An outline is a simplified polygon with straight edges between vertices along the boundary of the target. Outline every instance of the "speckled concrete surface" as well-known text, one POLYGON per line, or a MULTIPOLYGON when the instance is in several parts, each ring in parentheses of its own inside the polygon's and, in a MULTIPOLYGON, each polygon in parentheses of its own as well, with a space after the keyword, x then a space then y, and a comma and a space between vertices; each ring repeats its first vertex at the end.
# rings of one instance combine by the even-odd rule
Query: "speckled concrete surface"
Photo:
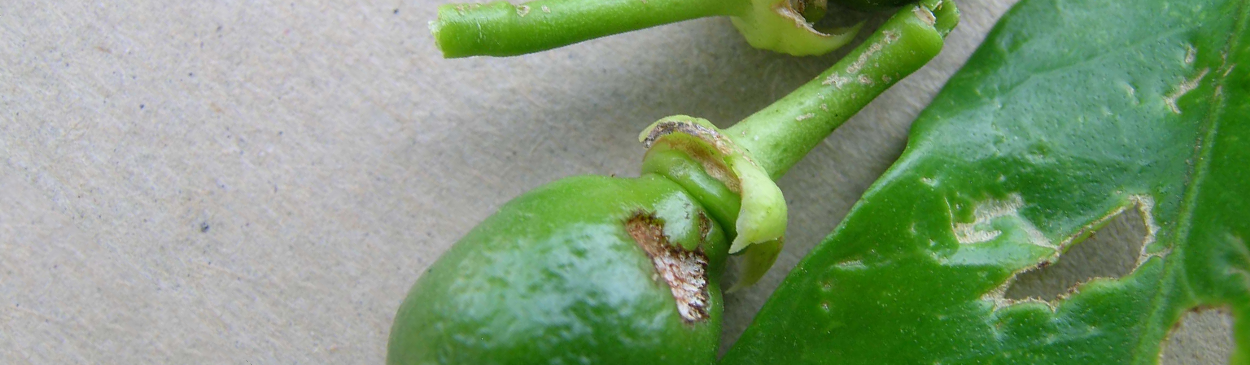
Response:
MULTIPOLYGON (((381 363, 392 316, 409 285, 444 249, 508 199, 545 182, 575 174, 635 175, 643 151, 634 138, 639 130, 662 116, 690 113, 726 126, 775 100, 829 66, 838 57, 793 58, 750 49, 724 18, 689 21, 516 58, 440 59, 426 28, 441 1, 163 2, 42 2, 0 1, 0 363, 381 363)), ((963 0, 964 20, 937 61, 895 87, 840 129, 779 182, 790 203, 789 244, 778 265, 759 286, 727 297, 726 344, 736 338, 766 297, 799 258, 835 226, 856 199, 902 150, 909 122, 969 54, 1010 1, 963 0)))

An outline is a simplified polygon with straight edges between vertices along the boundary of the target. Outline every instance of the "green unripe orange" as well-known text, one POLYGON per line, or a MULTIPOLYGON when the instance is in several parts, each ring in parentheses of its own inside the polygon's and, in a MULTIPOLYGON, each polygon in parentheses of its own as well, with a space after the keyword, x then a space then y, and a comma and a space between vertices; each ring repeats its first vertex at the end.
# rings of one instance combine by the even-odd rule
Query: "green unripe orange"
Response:
POLYGON ((568 178, 540 187, 509 202, 454 245, 413 286, 397 314, 388 346, 388 364, 709 364, 715 361, 722 309, 719 279, 729 247, 723 230, 683 188, 661 176, 650 174, 634 179, 587 176, 568 178))

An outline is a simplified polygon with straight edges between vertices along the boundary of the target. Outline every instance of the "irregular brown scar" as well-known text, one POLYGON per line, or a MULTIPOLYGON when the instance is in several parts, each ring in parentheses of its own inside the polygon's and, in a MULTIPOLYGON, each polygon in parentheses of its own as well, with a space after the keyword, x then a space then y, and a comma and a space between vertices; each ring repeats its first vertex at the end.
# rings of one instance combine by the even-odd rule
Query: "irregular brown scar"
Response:
MULTIPOLYGON (((663 222, 651 213, 637 212, 625 222, 626 231, 647 254, 655 268, 657 278, 661 278, 667 283, 676 302, 678 312, 687 324, 708 319, 708 306, 709 306, 706 275, 707 267, 707 259, 701 247, 693 251, 687 251, 678 246, 671 244, 663 232, 663 222)), ((700 225, 704 225, 701 220, 700 225)))

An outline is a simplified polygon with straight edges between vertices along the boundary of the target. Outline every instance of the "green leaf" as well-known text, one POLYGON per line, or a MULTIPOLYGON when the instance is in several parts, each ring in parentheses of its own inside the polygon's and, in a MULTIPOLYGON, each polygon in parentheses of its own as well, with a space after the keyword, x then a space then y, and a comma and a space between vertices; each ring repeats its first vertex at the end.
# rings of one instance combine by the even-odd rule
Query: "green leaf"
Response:
POLYGON ((1086 364, 1155 363, 1171 328, 1188 309, 1225 306, 1235 316, 1233 364, 1250 363, 1250 118, 1250 44, 1246 43, 1250 0, 1023 0, 1006 16, 970 60, 915 122, 907 150, 852 210, 842 224, 792 271, 722 363, 950 364, 955 363, 1086 364), (1144 218, 1144 246, 1131 272, 1123 277, 1094 279, 1053 300, 1009 300, 1002 295, 1018 274, 1064 260, 1063 253, 1122 212, 1135 210, 1144 218))

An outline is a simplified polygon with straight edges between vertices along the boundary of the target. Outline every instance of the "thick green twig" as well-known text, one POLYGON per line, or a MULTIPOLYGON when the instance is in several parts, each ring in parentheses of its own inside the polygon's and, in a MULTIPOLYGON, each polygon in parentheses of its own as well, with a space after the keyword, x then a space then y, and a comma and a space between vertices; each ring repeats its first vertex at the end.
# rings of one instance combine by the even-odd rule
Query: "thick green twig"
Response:
POLYGON ((754 47, 798 55, 822 54, 840 47, 851 40, 859 26, 821 31, 814 29, 810 23, 817 19, 806 19, 800 12, 809 16, 823 16, 824 2, 816 0, 537 0, 518 5, 502 1, 483 4, 451 4, 440 7, 438 19, 430 23, 430 29, 445 57, 462 57, 479 55, 510 56, 542 51, 591 39, 691 19, 715 16, 730 16, 739 30, 754 47))

